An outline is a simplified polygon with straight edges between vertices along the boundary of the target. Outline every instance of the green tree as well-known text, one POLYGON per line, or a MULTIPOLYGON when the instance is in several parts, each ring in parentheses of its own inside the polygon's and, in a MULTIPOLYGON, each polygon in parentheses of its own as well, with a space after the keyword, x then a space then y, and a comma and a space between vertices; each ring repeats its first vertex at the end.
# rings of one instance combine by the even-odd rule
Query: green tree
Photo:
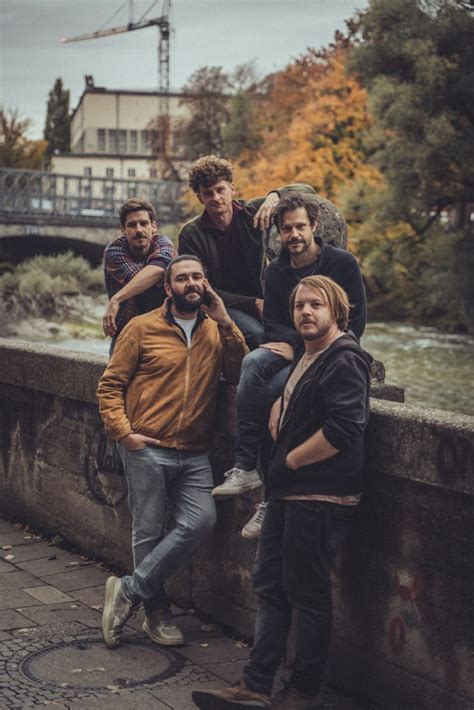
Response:
POLYGON ((218 155, 222 154, 223 146, 222 128, 228 121, 230 116, 229 107, 229 94, 232 85, 229 76, 223 71, 222 67, 211 67, 205 66, 196 70, 183 88, 183 97, 180 103, 187 108, 188 116, 182 123, 179 129, 180 140, 188 157, 194 159, 202 155, 213 153, 218 155))
POLYGON ((374 125, 368 134, 368 146, 375 162, 386 178, 387 186, 385 207, 394 219, 402 219, 412 227, 416 234, 421 235, 437 220, 442 211, 448 210, 459 228, 468 224, 466 205, 473 202, 474 182, 474 3, 452 0, 371 0, 369 8, 361 17, 362 42, 353 50, 351 66, 369 92, 369 107, 375 119, 374 125))
POLYGON ((6 111, 0 110, 0 167, 39 170, 44 167, 46 155, 46 143, 43 141, 31 140, 26 137, 26 132, 30 124, 30 119, 20 119, 17 110, 6 111))
POLYGON ((62 79, 57 78, 53 87, 49 93, 44 131, 44 138, 48 143, 47 153, 49 157, 57 151, 62 152, 70 152, 70 116, 69 111, 70 91, 64 89, 62 79))

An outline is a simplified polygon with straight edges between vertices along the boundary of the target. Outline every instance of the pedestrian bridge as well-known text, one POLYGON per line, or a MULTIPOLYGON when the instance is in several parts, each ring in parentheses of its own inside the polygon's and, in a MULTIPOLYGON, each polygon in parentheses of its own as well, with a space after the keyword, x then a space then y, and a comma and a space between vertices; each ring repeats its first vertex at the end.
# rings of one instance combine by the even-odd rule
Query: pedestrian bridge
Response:
POLYGON ((131 197, 141 197, 154 204, 160 224, 178 222, 182 217, 181 195, 183 187, 182 183, 147 180, 125 180, 54 174, 44 171, 33 171, 4 168, 0 170, 0 254, 3 258, 15 260, 38 253, 55 253, 69 249, 84 256, 94 264, 101 260, 104 246, 117 235, 119 227, 118 211, 122 203, 131 197))

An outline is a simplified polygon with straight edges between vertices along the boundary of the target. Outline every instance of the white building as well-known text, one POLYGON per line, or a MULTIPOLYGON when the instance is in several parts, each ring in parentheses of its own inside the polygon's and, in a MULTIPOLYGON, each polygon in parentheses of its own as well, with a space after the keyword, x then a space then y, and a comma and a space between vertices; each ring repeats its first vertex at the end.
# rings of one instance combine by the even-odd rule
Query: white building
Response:
MULTIPOLYGON (((71 124, 71 152, 54 156, 52 163, 52 173, 92 177, 127 179, 161 179, 160 167, 152 158, 151 143, 157 140, 158 132, 152 130, 152 124, 163 111, 163 96, 154 91, 111 90, 94 86, 90 79, 72 115, 71 124)), ((169 154, 173 165, 183 179, 189 166, 179 144, 179 123, 186 115, 186 108, 179 105, 183 95, 178 93, 169 93, 168 98, 170 121, 169 154)))

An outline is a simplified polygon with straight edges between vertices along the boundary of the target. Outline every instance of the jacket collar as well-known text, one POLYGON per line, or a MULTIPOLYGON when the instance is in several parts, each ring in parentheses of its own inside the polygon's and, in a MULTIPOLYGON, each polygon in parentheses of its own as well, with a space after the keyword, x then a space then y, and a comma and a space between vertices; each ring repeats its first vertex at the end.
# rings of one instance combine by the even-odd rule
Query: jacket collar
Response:
MULTIPOLYGON (((208 214, 206 210, 204 210, 198 219, 198 223, 200 227, 208 229, 212 229, 218 231, 225 231, 218 228, 212 220, 208 214)), ((236 214, 242 211, 243 207, 238 202, 233 200, 232 202, 233 218, 234 218, 236 214)))
MULTIPOLYGON (((168 323, 174 325, 178 325, 171 311, 171 299, 172 298, 168 297, 163 304, 161 311, 164 318, 168 323)), ((196 327, 204 320, 207 318, 207 315, 203 313, 199 308, 196 313, 196 327)))

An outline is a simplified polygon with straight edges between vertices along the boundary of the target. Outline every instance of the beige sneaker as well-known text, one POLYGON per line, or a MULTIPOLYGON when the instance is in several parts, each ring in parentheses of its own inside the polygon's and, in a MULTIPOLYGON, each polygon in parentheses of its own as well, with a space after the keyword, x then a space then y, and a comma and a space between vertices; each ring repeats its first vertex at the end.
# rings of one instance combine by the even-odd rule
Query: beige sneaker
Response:
POLYGON ((170 609, 153 611, 146 615, 143 625, 143 629, 153 642, 158 644, 171 646, 184 644, 184 638, 181 631, 174 622, 170 609))
POLYGON ((267 502, 262 502, 256 506, 256 511, 255 513, 241 530, 241 536, 246 539, 257 539, 260 535, 267 505, 267 502))
POLYGON ((213 496, 236 496, 249 491, 262 487, 263 483, 256 469, 250 471, 246 471, 235 467, 224 473, 225 481, 211 491, 213 496))
POLYGON ((106 580, 104 606, 102 618, 102 628, 104 641, 108 647, 112 649, 117 647, 121 640, 123 628, 127 620, 131 617, 135 610, 135 608, 122 590, 121 582, 119 578, 115 576, 111 576, 106 580))
POLYGON ((193 691, 192 695, 192 699, 196 706, 202 710, 237 710, 242 707, 246 710, 269 710, 271 706, 269 696, 251 691, 242 680, 238 685, 220 690, 213 690, 193 691))

